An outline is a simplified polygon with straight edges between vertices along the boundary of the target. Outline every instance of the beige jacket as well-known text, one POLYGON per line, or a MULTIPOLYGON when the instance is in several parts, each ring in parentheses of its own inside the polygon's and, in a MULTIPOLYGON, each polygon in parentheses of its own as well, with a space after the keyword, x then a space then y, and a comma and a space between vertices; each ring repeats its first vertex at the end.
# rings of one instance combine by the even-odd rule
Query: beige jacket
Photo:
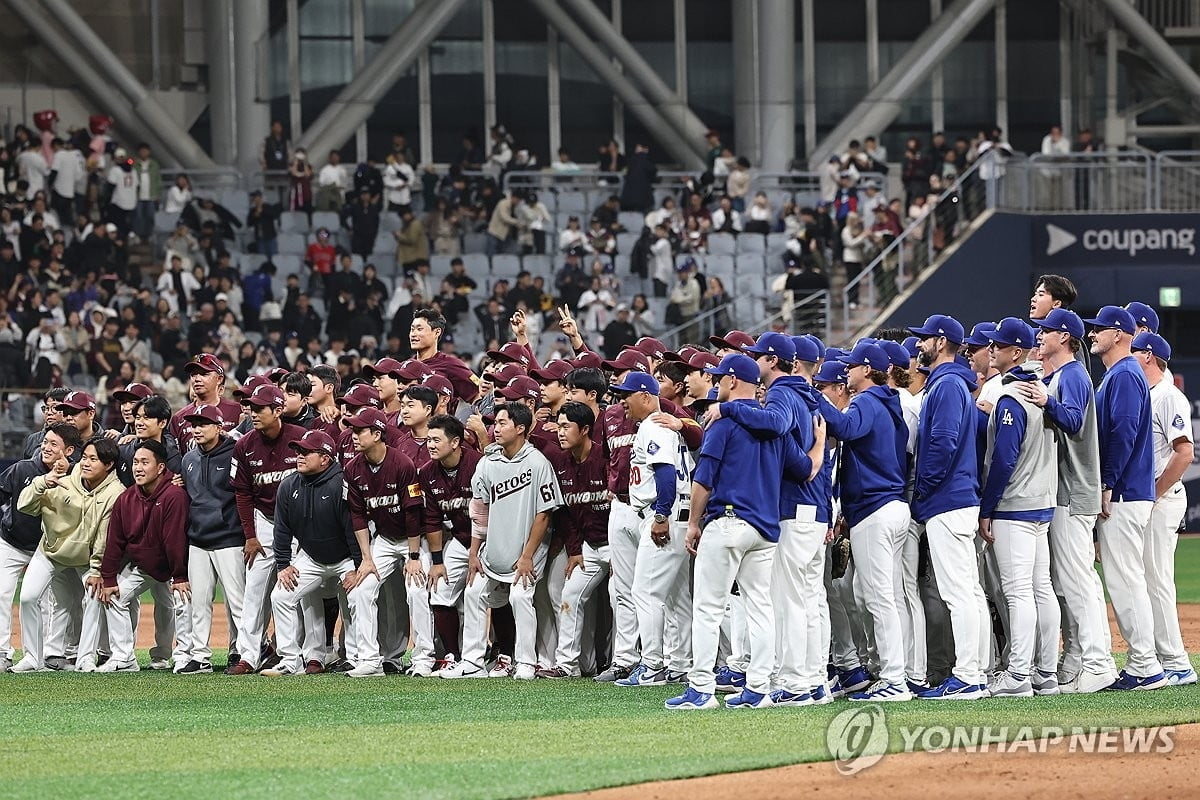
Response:
POLYGON ((63 567, 89 567, 91 575, 98 576, 113 506, 124 489, 115 469, 91 492, 84 487, 77 467, 60 480, 56 487, 48 487, 45 475, 38 476, 22 491, 18 499, 18 511, 41 518, 43 535, 39 548, 55 565, 63 567))

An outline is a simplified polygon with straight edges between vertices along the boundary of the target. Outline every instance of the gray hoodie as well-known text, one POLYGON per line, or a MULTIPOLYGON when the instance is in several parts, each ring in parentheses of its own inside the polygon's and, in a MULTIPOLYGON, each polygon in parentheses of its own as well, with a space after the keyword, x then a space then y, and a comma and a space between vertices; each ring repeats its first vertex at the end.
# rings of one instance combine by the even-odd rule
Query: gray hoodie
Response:
POLYGON ((489 505, 487 537, 480 549, 480 561, 488 575, 497 580, 511 582, 515 574, 515 565, 528 541, 531 529, 537 514, 552 511, 564 504, 554 469, 542 453, 528 442, 509 460, 499 444, 488 445, 478 466, 472 483, 473 497, 489 505))

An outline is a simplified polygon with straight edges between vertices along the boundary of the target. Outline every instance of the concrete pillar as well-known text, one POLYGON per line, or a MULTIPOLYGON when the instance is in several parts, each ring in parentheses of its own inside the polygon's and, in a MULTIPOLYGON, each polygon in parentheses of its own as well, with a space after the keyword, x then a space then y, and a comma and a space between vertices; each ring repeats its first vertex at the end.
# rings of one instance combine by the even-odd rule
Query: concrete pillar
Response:
MULTIPOLYGON (((247 175, 260 171, 259 158, 262 140, 269 134, 271 119, 269 106, 260 92, 260 87, 267 84, 268 63, 258 57, 264 52, 260 44, 268 34, 268 11, 265 3, 239 1, 233 3, 234 23, 234 61, 238 78, 235 84, 236 110, 237 168, 247 175)), ((299 131, 287 131, 288 137, 297 137, 299 131)))
POLYGON ((236 139, 235 84, 233 58, 233 0, 209 0, 204 4, 205 22, 205 44, 208 57, 208 86, 210 126, 213 158, 218 164, 229 165, 236 161, 236 139))
POLYGON ((757 54, 757 3, 753 0, 732 0, 732 37, 734 80, 734 143, 737 153, 746 157, 755 167, 762 163, 759 136, 759 64, 757 54))
POLYGON ((794 4, 789 0, 763 0, 759 6, 760 80, 761 100, 762 170, 766 172, 783 172, 788 170, 795 155, 795 77, 794 4))

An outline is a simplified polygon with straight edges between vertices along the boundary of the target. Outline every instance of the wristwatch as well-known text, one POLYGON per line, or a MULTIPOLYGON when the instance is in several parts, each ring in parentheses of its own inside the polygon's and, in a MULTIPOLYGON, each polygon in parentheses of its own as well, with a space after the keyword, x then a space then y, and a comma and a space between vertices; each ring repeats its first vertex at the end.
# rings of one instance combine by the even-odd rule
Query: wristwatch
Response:
POLYGON ((667 522, 669 518, 668 515, 657 513, 654 516, 654 524, 663 524, 667 522))

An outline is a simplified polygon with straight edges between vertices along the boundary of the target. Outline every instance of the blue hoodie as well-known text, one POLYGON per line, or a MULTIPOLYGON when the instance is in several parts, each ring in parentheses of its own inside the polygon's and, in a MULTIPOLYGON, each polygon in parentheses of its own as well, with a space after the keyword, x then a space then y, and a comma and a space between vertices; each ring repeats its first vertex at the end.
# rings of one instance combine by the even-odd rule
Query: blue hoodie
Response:
POLYGON ((919 423, 917 439, 916 477, 911 507, 912 517, 922 523, 939 514, 980 505, 979 462, 977 455, 977 423, 978 411, 971 394, 976 385, 976 376, 972 370, 955 362, 948 362, 933 368, 924 391, 925 398, 919 423))
MULTIPOLYGON (((788 375, 777 378, 766 391, 764 407, 760 408, 744 403, 723 403, 720 408, 722 415, 729 417, 760 438, 772 438, 790 435, 802 453, 808 453, 815 441, 812 418, 819 410, 819 394, 803 376, 788 375)), ((831 491, 828 472, 823 468, 811 481, 796 482, 785 478, 781 491, 779 512, 781 520, 795 519, 797 505, 816 506, 816 521, 828 524, 830 520, 830 505, 831 491)))
POLYGON ((889 502, 904 499, 908 430, 897 391, 888 386, 873 386, 866 391, 855 395, 845 412, 841 412, 824 398, 820 397, 820 410, 826 421, 829 435, 836 437, 843 443, 840 470, 842 513, 849 525, 856 525, 889 502))
POLYGON ((1154 462, 1152 444, 1152 420, 1148 384, 1135 359, 1127 355, 1108 369, 1097 391, 1096 404, 1102 486, 1112 490, 1112 502, 1155 501, 1154 462))

